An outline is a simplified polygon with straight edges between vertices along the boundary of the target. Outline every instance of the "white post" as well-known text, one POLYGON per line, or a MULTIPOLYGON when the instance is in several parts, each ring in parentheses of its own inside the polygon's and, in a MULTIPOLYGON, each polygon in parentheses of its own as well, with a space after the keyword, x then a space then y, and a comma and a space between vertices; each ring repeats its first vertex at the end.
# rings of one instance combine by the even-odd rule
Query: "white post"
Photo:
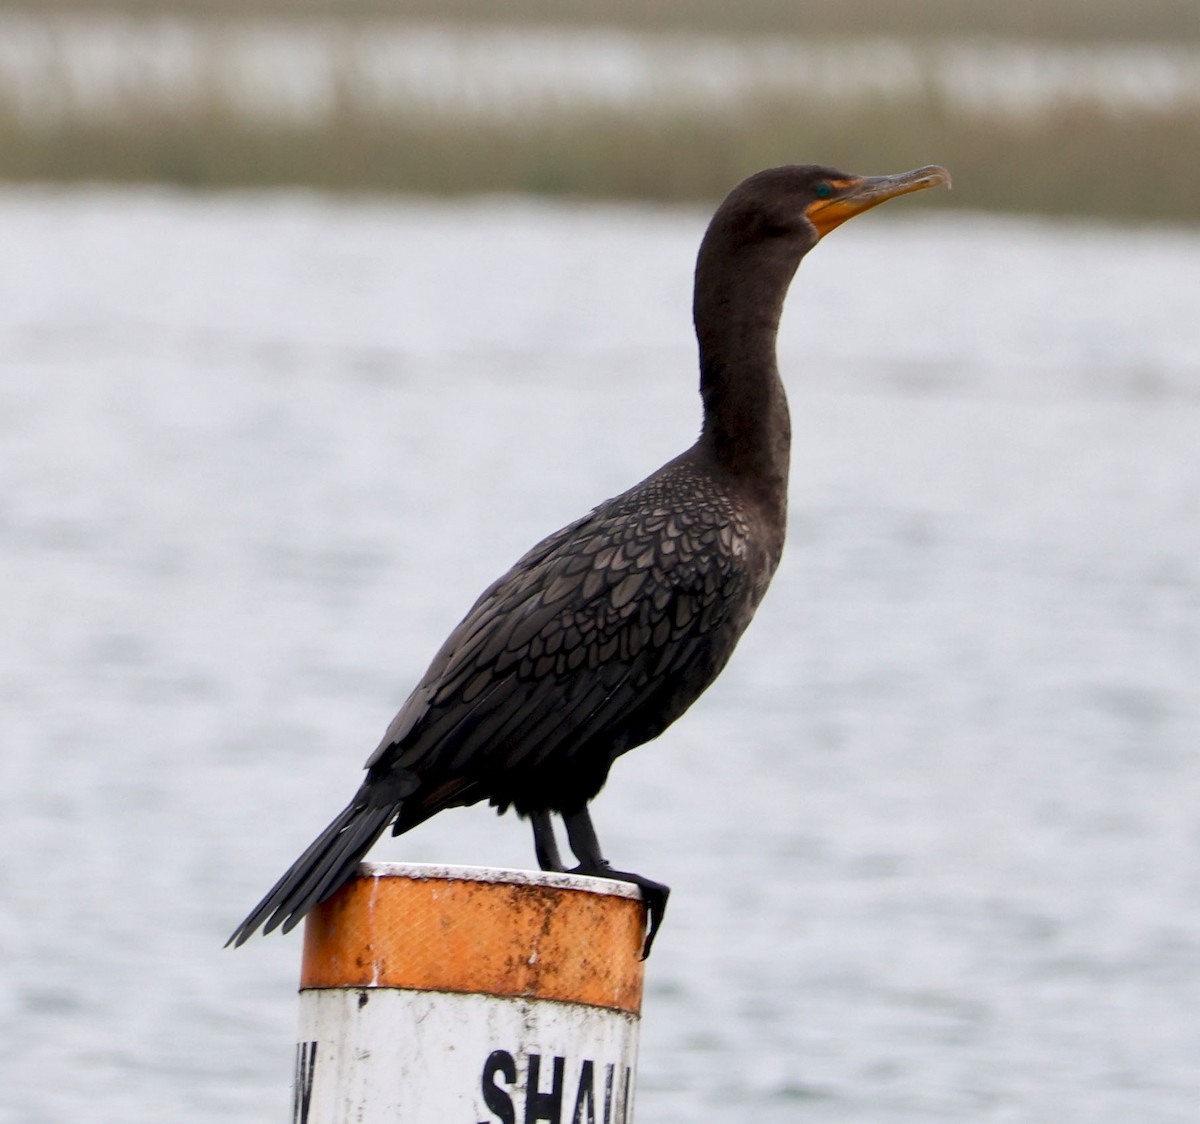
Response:
POLYGON ((643 908, 637 889, 624 883, 565 874, 414 864, 363 864, 357 877, 306 919, 292 1124, 631 1124, 642 987, 643 908))

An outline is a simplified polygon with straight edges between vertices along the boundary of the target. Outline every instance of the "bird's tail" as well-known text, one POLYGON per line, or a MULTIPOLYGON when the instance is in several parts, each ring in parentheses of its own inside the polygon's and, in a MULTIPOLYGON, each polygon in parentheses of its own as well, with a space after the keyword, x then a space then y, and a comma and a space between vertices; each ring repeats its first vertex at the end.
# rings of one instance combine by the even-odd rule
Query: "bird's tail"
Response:
POLYGON ((282 925, 282 931, 288 932, 314 907, 328 898, 350 878, 362 857, 383 831, 397 811, 397 803, 376 804, 364 800, 361 792, 321 833, 272 888, 231 935, 225 946, 240 946, 260 927, 267 933, 282 925))

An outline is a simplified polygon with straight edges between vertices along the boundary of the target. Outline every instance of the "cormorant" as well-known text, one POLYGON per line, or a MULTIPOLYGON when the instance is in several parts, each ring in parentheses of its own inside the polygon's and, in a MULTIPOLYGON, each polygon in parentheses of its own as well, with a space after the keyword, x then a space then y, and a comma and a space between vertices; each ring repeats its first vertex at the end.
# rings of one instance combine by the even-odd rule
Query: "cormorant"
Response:
POLYGON ((640 886, 649 914, 646 954, 665 910, 669 888, 635 873, 612 869, 603 857, 587 810, 619 755, 657 736, 687 709, 720 673, 761 600, 780 559, 784 536, 791 424, 776 361, 776 334, 785 296, 801 259, 824 235, 847 219, 890 198, 951 181, 946 170, 933 165, 900 175, 867 178, 807 164, 763 170, 736 186, 717 210, 702 241, 695 270, 694 321, 698 340, 703 423, 697 443, 640 483, 539 543, 485 591, 444 644, 366 763, 367 777, 351 800, 236 929, 229 941, 240 946, 257 928, 289 930, 351 877, 362 857, 388 826, 399 835, 446 808, 488 800, 502 812, 510 807, 531 820, 540 868, 563 871, 550 813, 562 815, 578 873, 627 881, 640 886))

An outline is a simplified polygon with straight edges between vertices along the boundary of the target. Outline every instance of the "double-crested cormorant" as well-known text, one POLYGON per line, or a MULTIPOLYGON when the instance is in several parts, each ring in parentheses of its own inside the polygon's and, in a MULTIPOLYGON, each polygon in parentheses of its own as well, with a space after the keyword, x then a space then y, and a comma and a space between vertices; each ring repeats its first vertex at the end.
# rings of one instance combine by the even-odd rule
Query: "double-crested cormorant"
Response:
POLYGON ((612 869, 602 856, 588 810, 617 756, 657 736, 689 707, 722 670, 761 600, 779 561, 784 537, 791 425, 774 349, 785 294, 801 260, 822 236, 847 219, 888 199, 950 181, 947 171, 934 165, 896 176, 865 178, 818 166, 785 166, 754 174, 734 189, 716 211, 700 248, 695 274, 694 319, 699 347, 703 426, 698 442, 645 480, 539 543, 485 591, 445 643, 366 763, 367 777, 349 804, 302 854, 235 931, 229 942, 241 945, 255 930, 289 929, 351 877, 359 861, 387 826, 402 834, 441 810, 483 800, 530 818, 541 869, 564 871, 550 816, 562 815, 579 873, 627 881, 640 886, 649 912, 646 953, 664 913, 669 888, 636 874, 612 869))

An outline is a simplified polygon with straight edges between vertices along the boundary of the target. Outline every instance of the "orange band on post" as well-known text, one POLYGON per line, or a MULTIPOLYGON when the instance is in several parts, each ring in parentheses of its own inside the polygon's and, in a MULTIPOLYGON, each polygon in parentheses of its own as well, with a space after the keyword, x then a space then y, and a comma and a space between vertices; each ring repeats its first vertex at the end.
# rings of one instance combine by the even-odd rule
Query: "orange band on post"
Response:
POLYGON ((407 866, 374 863, 306 918, 301 988, 385 987, 557 1000, 640 1013, 644 969, 640 957, 643 931, 643 905, 624 885, 597 880, 533 874, 509 881, 505 871, 481 872, 465 877, 407 866))

